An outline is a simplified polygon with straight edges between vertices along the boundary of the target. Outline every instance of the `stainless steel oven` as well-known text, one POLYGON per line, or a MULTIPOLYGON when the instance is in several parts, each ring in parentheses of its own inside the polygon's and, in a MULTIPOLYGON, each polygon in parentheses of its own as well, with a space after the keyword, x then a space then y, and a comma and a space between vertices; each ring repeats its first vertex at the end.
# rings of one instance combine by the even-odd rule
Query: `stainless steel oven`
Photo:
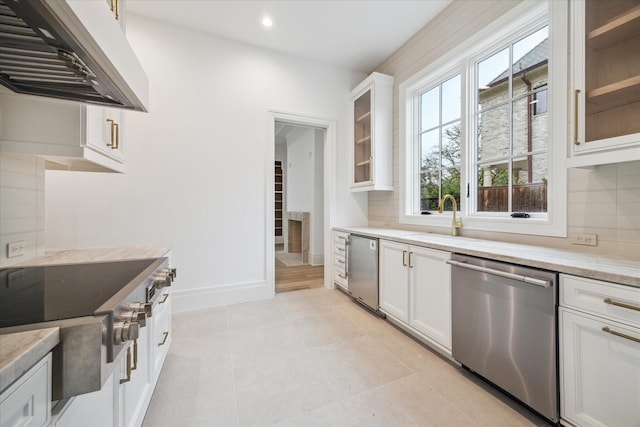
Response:
POLYGON ((559 422, 559 404, 557 349, 557 273, 468 256, 455 254, 446 262, 452 265, 452 356, 465 367, 485 378, 553 422, 559 422))

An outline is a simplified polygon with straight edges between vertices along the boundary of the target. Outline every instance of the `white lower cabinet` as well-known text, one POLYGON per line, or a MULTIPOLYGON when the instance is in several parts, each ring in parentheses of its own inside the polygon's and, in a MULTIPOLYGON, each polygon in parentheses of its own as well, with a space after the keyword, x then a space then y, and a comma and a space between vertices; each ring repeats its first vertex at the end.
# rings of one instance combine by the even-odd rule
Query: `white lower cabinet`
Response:
POLYGON ((408 285, 409 277, 407 258, 410 246, 403 244, 389 241, 379 240, 379 300, 380 310, 389 316, 404 323, 408 323, 409 319, 409 287, 408 285))
POLYGON ((162 294, 158 300, 154 305, 153 329, 153 337, 150 341, 152 364, 152 382, 154 387, 167 354, 172 337, 171 332, 171 322, 172 300, 171 293, 168 288, 162 289, 162 294))
POLYGON ((442 251, 388 241, 380 240, 379 267, 380 310, 393 320, 397 321, 407 330, 439 350, 450 355, 451 351, 451 300, 450 267, 445 261, 450 258, 450 253, 442 251))
POLYGON ((119 425, 115 422, 116 410, 115 401, 114 373, 106 381, 101 390, 77 396, 64 401, 60 401, 53 409, 51 427, 76 427, 81 426, 104 427, 113 427, 119 425))
POLYGON ((559 322, 560 345, 561 417, 564 423, 577 426, 609 426, 613 427, 640 426, 640 289, 571 276, 561 275, 559 322))
POLYGON ((51 353, 49 353, 0 395, 0 427, 40 427, 49 425, 51 413, 51 353))
MULTIPOLYGON (((130 375, 128 375, 127 361, 125 356, 120 364, 119 375, 119 390, 118 394, 120 410, 119 414, 122 418, 119 425, 128 427, 141 425, 143 420, 150 397, 152 393, 151 385, 152 361, 150 357, 150 327, 140 328, 140 335, 135 346, 131 345, 131 362, 130 375)), ((152 319, 151 317, 147 322, 148 326, 152 319)))

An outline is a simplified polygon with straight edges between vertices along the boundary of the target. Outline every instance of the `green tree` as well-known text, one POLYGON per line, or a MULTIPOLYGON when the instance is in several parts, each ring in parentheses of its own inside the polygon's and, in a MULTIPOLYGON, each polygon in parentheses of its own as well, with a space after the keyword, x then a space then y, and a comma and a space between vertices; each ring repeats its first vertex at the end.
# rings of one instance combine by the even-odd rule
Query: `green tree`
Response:
MULTIPOLYGON (((459 206, 460 200, 460 126, 454 125, 445 129, 440 148, 436 147, 427 155, 423 154, 422 159, 420 183, 421 187, 421 210, 437 210, 439 201, 442 196, 446 194, 451 194, 456 200, 459 206)), ((451 211, 451 206, 447 204, 446 209, 451 211)))

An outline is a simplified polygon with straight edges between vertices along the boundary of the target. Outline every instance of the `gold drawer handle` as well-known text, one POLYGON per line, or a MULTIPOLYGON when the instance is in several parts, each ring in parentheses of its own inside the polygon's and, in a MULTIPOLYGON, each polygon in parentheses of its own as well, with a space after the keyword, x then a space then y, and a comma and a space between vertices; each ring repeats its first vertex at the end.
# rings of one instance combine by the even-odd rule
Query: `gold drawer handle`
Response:
POLYGON ((347 277, 345 275, 337 274, 338 276, 339 277, 343 279, 347 279, 347 277))
POLYGON ((605 326, 606 327, 602 327, 602 331, 619 337, 639 343, 640 343, 640 338, 638 338, 622 333, 611 330, 610 328, 605 326))
POLYGON ((163 332, 163 337, 160 343, 158 343, 158 346, 161 346, 165 344, 168 338, 169 334, 169 332, 163 332))
POLYGON ((345 264, 345 261, 338 259, 338 261, 337 259, 338 263, 345 264))
POLYGON ((164 294, 162 298, 159 302, 159 304, 162 304, 166 302, 169 296, 169 294, 167 293, 165 294, 164 294))
POLYGON ((338 236, 337 235, 338 239, 346 240, 346 237, 342 236, 338 236))
POLYGON ((338 247, 337 249, 340 251, 344 252, 346 250, 344 248, 338 247))
POLYGON ((126 361, 126 378, 122 379, 120 379, 119 383, 122 384, 131 381, 131 374, 132 370, 131 359, 131 349, 130 346, 127 350, 126 361))
POLYGON ((613 300, 611 298, 607 298, 603 300, 604 303, 632 310, 636 311, 640 311, 640 306, 636 306, 631 304, 624 303, 613 300))

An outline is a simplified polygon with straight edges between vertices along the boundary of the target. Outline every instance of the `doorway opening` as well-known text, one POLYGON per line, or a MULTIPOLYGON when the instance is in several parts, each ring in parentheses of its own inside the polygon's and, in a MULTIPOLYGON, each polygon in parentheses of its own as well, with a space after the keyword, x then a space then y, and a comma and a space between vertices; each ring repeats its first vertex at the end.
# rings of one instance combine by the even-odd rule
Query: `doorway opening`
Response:
POLYGON ((325 208, 324 186, 326 130, 323 128, 275 119, 274 167, 274 256, 275 270, 274 281, 276 293, 324 286, 325 208))

